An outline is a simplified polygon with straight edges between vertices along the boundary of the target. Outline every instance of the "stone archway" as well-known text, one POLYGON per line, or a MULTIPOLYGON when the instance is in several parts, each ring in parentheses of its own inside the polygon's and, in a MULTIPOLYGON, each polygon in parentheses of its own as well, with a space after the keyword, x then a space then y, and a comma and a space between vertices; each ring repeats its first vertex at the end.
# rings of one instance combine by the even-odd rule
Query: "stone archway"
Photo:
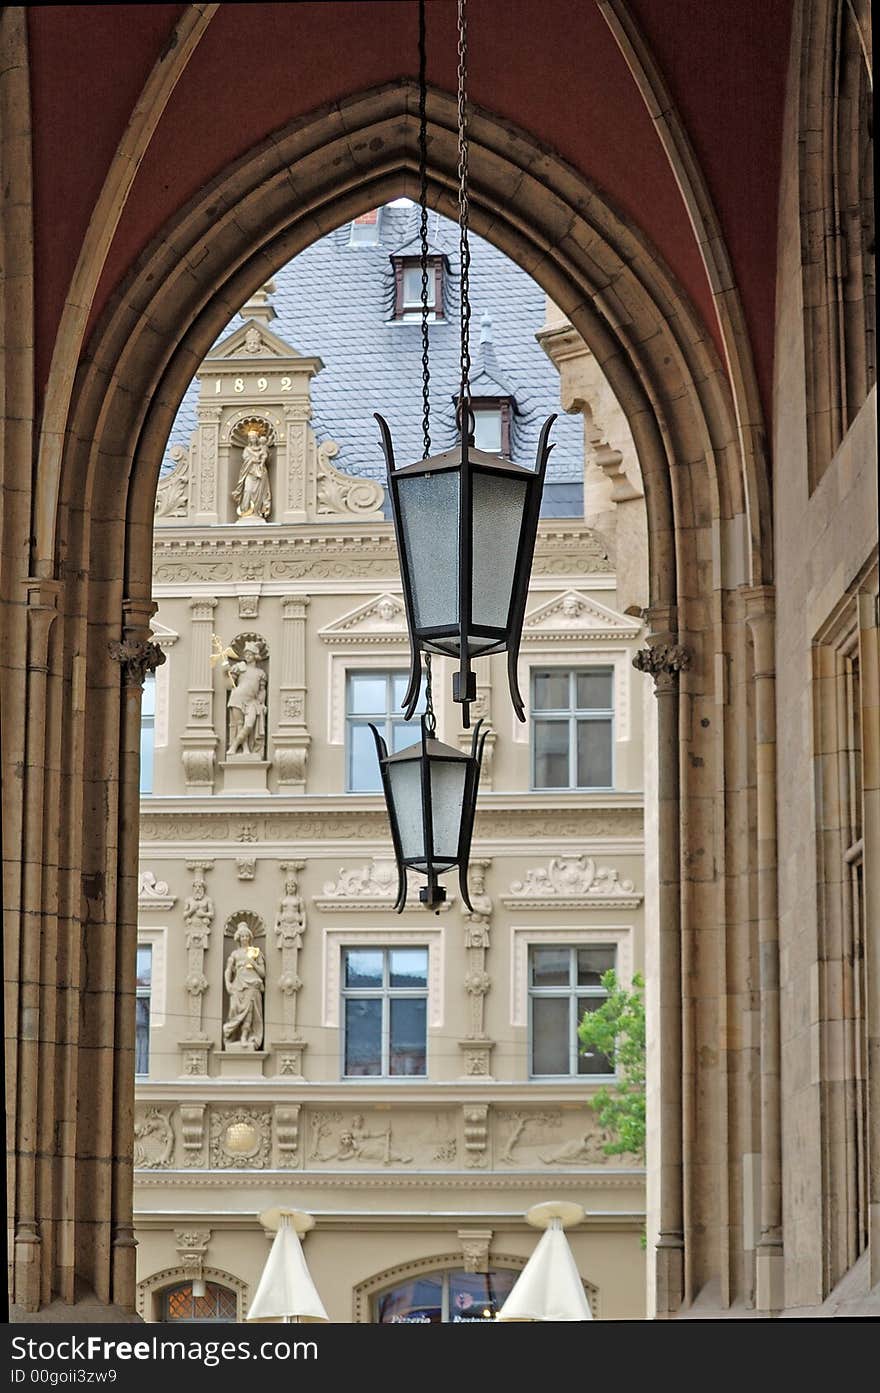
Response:
MULTIPOLYGON (((417 190, 417 101, 413 84, 401 82, 329 106, 251 151, 196 197, 142 256, 103 314, 77 370, 58 474, 56 438, 42 440, 30 606, 34 623, 32 690, 47 688, 35 710, 55 712, 43 735, 46 766, 61 770, 60 816, 50 835, 60 869, 49 914, 69 985, 84 1005, 57 1038, 65 1082, 76 1163, 41 1183, 35 1154, 20 1158, 15 1255, 19 1298, 31 1309, 53 1289, 72 1292, 73 1272, 88 1278, 100 1300, 134 1305, 134 1251, 131 1226, 135 928, 137 916, 139 686, 150 657, 152 503, 164 444, 184 389, 219 332, 250 294, 284 262, 338 224, 392 197, 417 190), (38 1222, 42 1193, 53 1206, 67 1195, 67 1227, 38 1222)), ((748 621, 772 638, 771 533, 760 431, 743 432, 729 383, 708 333, 648 243, 604 202, 599 191, 524 133, 478 110, 470 124, 472 225, 541 283, 587 340, 627 416, 640 459, 648 510, 651 636, 643 667, 655 677, 659 701, 659 1087, 664 1123, 655 1163, 659 1177, 658 1308, 670 1312, 723 1267, 723 1284, 736 1283, 736 1257, 709 1189, 683 1175, 682 1128, 687 1127, 695 1169, 726 1165, 704 1111, 715 1074, 734 1075, 733 1047, 719 1047, 716 1002, 728 961, 738 963, 727 996, 745 995, 749 966, 749 880, 760 870, 747 807, 756 767, 748 621)), ((453 217, 457 156, 454 101, 432 92, 429 103, 429 201, 453 217)), ((733 1155, 762 1148, 737 1136, 735 1119, 724 1134, 733 1155)), ((772 666, 763 647, 756 671, 772 683, 772 666)), ((765 1185, 775 1184, 772 1156, 765 1151, 765 1185)), ((45 886, 35 886, 41 919, 45 886)), ((773 1139, 771 1086, 766 1117, 773 1139)))

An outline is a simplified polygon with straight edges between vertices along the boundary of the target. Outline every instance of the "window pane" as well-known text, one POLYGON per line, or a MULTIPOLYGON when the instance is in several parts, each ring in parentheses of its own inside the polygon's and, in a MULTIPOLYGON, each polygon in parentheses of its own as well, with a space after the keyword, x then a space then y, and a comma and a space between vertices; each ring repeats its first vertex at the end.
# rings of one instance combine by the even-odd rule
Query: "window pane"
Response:
POLYGON ((351 673, 349 677, 349 710, 350 714, 383 715, 387 712, 387 679, 385 674, 361 673, 351 673))
POLYGON ((500 407, 491 409, 479 409, 474 411, 474 443, 476 448, 482 451, 500 453, 502 444, 502 413, 500 407))
POLYGON ((344 980, 346 988, 381 988, 383 984, 383 950, 363 950, 344 950, 344 980))
POLYGON ((381 1075, 381 1046, 382 998, 345 1000, 345 1075, 350 1076, 381 1075))
POLYGON ((381 773, 373 735, 368 725, 354 722, 349 722, 349 792, 381 792, 381 773))
MULTIPOLYGON (((404 304, 408 306, 421 304, 422 286, 422 276, 420 264, 403 266, 403 288, 404 304)), ((429 307, 434 307, 435 285, 436 280, 434 266, 429 259, 427 269, 428 273, 427 286, 427 300, 429 307)))
MULTIPOLYGON (((613 1064, 609 1058, 600 1052, 592 1050, 585 1054, 581 1053, 582 1047, 578 1039, 578 1074, 614 1074, 613 1064)), ((582 1020, 586 1014, 599 1008, 602 1004, 604 997, 578 999, 578 1021, 582 1020)))
POLYGON ((613 705, 612 690, 612 673, 603 671, 577 674, 576 682, 577 692, 577 708, 583 710, 611 710, 613 705))
POLYGON ((390 986, 394 988, 417 987, 427 988, 428 951, 424 949, 395 949, 390 951, 390 986))
POLYGON ((389 1069, 390 1075, 424 1075, 426 1071, 426 998, 413 999, 390 999, 390 1038, 389 1069))
POLYGON ((449 1318, 451 1323, 491 1320, 511 1291, 518 1274, 513 1272, 493 1271, 486 1273, 468 1273, 461 1271, 450 1272, 450 1287, 449 1318))
POLYGON ((569 753, 569 722, 565 720, 558 721, 536 720, 534 724, 535 759, 535 787, 540 788, 570 788, 569 753))
POLYGON ((535 948, 532 952, 532 982, 534 986, 568 986, 570 982, 571 951, 567 948, 535 948))
POLYGON ((420 724, 415 720, 410 721, 396 720, 392 722, 392 752, 396 752, 418 743, 420 739, 420 724))
POLYGON ((138 945, 136 963, 136 987, 149 989, 151 981, 152 949, 151 945, 138 945))
MULTIPOLYGON (((399 714, 409 683, 409 672, 400 672, 391 674, 392 691, 391 714, 399 714)), ((423 673, 419 696, 415 709, 418 714, 425 710, 425 681, 423 673)))
POLYGON ((609 788, 612 783, 612 729, 610 720, 583 720, 577 722, 577 786, 581 788, 609 788))
POLYGON ((534 997, 532 1001, 532 1072, 537 1075, 568 1075, 570 1071, 570 1018, 569 997, 534 997))
POLYGON ((615 951, 613 947, 601 946, 577 949, 577 982, 579 986, 600 986, 601 976, 607 971, 615 967, 615 951))
POLYGON ((534 674, 533 685, 533 709, 538 710, 567 710, 570 705, 570 673, 566 670, 554 672, 541 672, 534 674))
POLYGON ((156 680, 155 675, 148 674, 144 682, 142 693, 141 712, 142 717, 155 715, 155 709, 156 680))
POLYGON ((441 1323, 442 1303, 442 1278, 420 1278, 396 1287, 378 1297, 376 1301, 377 1323, 441 1323))
POLYGON ((142 720, 140 739, 140 794, 151 794, 153 790, 154 756, 155 735, 152 717, 147 717, 142 720))
POLYGON ((150 1006, 149 997, 138 996, 135 1003, 136 1009, 135 1074, 142 1075, 149 1073, 149 1024, 150 1006))

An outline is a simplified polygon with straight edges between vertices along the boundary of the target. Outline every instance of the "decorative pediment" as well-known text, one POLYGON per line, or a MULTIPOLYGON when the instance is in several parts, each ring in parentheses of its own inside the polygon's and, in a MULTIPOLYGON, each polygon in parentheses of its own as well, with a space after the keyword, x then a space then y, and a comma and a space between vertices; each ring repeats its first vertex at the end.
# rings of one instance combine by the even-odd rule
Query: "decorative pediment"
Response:
POLYGON ((155 618, 150 621, 150 627, 153 641, 161 648, 166 649, 171 647, 179 638, 179 634, 158 621, 155 618))
POLYGON ((311 367, 312 371, 319 371, 323 366, 322 360, 316 357, 308 358, 269 328, 267 324, 254 319, 247 319, 225 339, 209 351, 204 360, 205 365, 216 365, 217 361, 241 360, 245 362, 264 359, 299 360, 303 368, 311 367))
POLYGON ((401 643, 407 641, 407 634, 404 604, 402 598, 385 593, 358 607, 318 632, 323 643, 334 645, 383 645, 389 643, 401 643))
POLYGON ((642 632, 642 625, 639 621, 613 611, 580 591, 571 589, 535 608, 526 615, 523 628, 523 641, 608 639, 629 641, 636 638, 642 632))
MULTIPOLYGON (((336 880, 325 882, 322 896, 314 896, 314 904, 320 911, 346 911, 393 910, 397 898, 398 876, 396 864, 392 858, 372 858, 371 862, 356 868, 340 867, 336 880)), ((418 890, 424 883, 424 879, 413 872, 408 872, 407 906, 421 910, 418 898, 418 890)), ((450 893, 439 908, 444 911, 449 910, 456 897, 450 893)))
POLYGON ((547 868, 539 867, 527 870, 523 879, 511 883, 511 895, 502 898, 502 904, 513 909, 535 909, 604 907, 609 908, 637 908, 643 897, 631 879, 621 877, 617 869, 605 866, 598 866, 593 858, 585 854, 552 857, 547 868))

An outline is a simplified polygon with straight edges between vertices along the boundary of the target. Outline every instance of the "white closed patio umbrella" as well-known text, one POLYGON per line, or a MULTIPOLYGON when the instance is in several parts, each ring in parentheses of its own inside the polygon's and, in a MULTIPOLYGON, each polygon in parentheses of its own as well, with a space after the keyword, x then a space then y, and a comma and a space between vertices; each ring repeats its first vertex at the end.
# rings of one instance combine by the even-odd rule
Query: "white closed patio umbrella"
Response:
POLYGON ((257 1322, 280 1322, 287 1323, 330 1322, 307 1267, 299 1236, 314 1227, 314 1218, 301 1210, 274 1208, 259 1214, 259 1220, 267 1230, 277 1229, 270 1252, 246 1320, 257 1322))
POLYGON ((500 1321, 585 1321, 593 1318, 564 1229, 581 1222, 586 1215, 581 1205, 564 1201, 549 1201, 532 1207, 525 1216, 530 1224, 545 1231, 496 1318, 500 1321))

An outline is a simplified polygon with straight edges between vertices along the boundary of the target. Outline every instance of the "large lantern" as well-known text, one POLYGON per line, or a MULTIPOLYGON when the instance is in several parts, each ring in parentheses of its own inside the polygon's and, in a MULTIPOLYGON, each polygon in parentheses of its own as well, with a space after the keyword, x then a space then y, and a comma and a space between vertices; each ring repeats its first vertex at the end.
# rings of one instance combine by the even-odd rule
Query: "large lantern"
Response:
POLYGON ((409 719, 418 701, 421 679, 421 652, 451 656, 459 662, 453 683, 453 700, 463 704, 463 724, 469 726, 469 704, 476 699, 476 679, 470 665, 473 659, 506 650, 510 693, 519 720, 525 721, 525 711, 517 680, 517 662, 547 459, 552 448, 547 439, 556 415, 551 415, 542 426, 534 471, 474 447, 471 435, 462 431, 462 444, 450 451, 395 469, 391 433, 385 420, 377 414, 386 461, 411 647, 411 676, 403 706, 409 719))
POLYGON ((421 718, 421 737, 417 743, 391 755, 376 726, 371 725, 376 745, 398 871, 398 894, 395 908, 399 914, 405 908, 408 867, 425 876, 428 882, 418 892, 421 903, 434 908, 446 899, 446 889, 437 883, 437 877, 458 866, 461 895, 470 911, 467 873, 485 733, 480 734, 481 720, 474 728, 470 753, 465 753, 435 739, 433 715, 429 702, 429 713, 421 718))

